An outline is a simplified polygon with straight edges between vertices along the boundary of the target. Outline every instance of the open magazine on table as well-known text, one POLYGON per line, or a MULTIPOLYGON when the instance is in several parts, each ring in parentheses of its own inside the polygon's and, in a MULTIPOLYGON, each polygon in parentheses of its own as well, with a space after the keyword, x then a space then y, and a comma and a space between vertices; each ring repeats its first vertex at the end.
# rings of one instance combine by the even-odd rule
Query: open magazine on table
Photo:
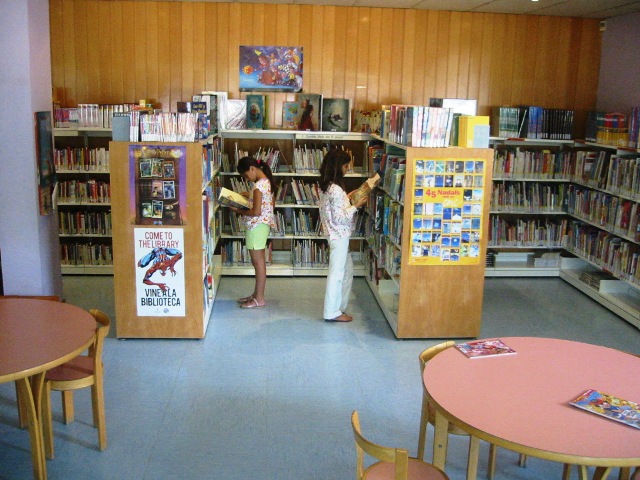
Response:
POLYGON ((494 356, 509 355, 516 354, 515 350, 507 345, 499 339, 495 339, 493 340, 481 340, 463 343, 455 346, 455 347, 468 357, 473 359, 494 356))

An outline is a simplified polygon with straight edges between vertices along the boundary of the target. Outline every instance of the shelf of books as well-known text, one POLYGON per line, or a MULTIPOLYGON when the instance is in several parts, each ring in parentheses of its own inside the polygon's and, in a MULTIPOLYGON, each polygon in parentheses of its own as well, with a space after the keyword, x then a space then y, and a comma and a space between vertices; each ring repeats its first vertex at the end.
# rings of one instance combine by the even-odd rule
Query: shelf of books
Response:
POLYGON ((56 203, 58 217, 61 260, 61 269, 63 274, 91 275, 109 275, 113 273, 112 232, 110 177, 110 158, 108 146, 111 130, 103 127, 85 127, 81 128, 54 128, 55 145, 54 162, 58 182, 56 203))
MULTIPOLYGON (((357 188, 369 175, 367 156, 367 146, 372 137, 364 133, 279 130, 222 130, 221 135, 223 142, 223 154, 221 178, 225 187, 236 192, 248 191, 251 187, 235 172, 238 159, 248 155, 265 161, 272 169, 277 186, 275 211, 276 227, 269 238, 267 261, 267 276, 325 276, 328 271, 328 243, 319 218, 319 168, 327 149, 336 146, 350 152, 353 161, 345 180, 350 188, 357 188)), ((222 226, 221 245, 222 269, 223 275, 255 275, 244 242, 244 226, 237 215, 222 207, 218 214, 218 223, 222 226)), ((355 224, 351 245, 354 258, 354 275, 365 275, 361 259, 363 248, 366 219, 364 212, 359 212, 355 224)))
POLYGON ((488 236, 487 228, 491 194, 490 188, 493 163, 493 151, 489 149, 463 148, 425 148, 405 147, 396 143, 388 142, 370 148, 369 155, 372 169, 380 174, 382 182, 370 195, 367 233, 368 245, 365 258, 366 279, 397 338, 447 338, 476 337, 480 331, 485 264, 488 236))
POLYGON ((220 138, 213 137, 204 143, 136 142, 111 142, 113 200, 112 205, 114 245, 114 281, 118 337, 145 338, 204 338, 219 283, 222 269, 221 257, 216 252, 222 231, 218 221, 220 211, 217 200, 221 184, 219 174, 222 156, 220 138))

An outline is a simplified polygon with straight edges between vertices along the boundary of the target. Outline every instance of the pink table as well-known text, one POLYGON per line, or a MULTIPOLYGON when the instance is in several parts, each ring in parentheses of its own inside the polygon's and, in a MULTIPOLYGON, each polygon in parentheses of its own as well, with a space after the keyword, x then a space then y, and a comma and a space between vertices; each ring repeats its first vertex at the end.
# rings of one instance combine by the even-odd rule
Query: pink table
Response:
POLYGON ((0 296, 0 383, 15 381, 20 392, 20 396, 27 413, 32 454, 34 477, 38 479, 46 479, 46 466, 41 421, 41 411, 45 371, 61 364, 80 354, 92 343, 97 323, 89 313, 76 306, 58 302, 30 299, 4 299, 0 296))
POLYGON ((444 470, 446 458, 448 421, 472 434, 467 479, 476 479, 479 439, 524 454, 567 464, 582 465, 581 478, 587 478, 586 466, 597 466, 594 478, 605 479, 611 467, 631 467, 640 465, 640 430, 571 406, 567 403, 587 389, 591 388, 632 401, 640 402, 640 358, 614 349, 566 340, 526 337, 502 337, 504 342, 516 350, 516 355, 470 359, 453 347, 443 351, 426 364, 423 379, 428 396, 436 410, 436 420, 434 448, 434 464, 444 470))

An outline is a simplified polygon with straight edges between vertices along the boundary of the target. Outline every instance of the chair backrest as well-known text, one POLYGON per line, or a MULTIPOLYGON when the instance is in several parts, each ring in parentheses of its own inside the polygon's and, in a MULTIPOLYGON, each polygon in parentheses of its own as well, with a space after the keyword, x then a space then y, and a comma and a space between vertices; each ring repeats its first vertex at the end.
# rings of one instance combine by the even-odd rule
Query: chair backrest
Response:
POLYGON ((420 368, 421 374, 423 373, 426 363, 431 359, 437 354, 455 345, 455 341, 446 341, 428 348, 423 351, 419 354, 420 368))
POLYGON ((351 421, 356 445, 356 456, 357 460, 356 471, 356 476, 357 480, 361 480, 364 472, 364 453, 365 453, 379 460, 395 464, 395 480, 406 480, 408 472, 408 451, 405 449, 399 449, 378 445, 366 439, 361 433, 358 412, 354 410, 351 417, 351 421))
POLYGON ((111 321, 107 315, 101 311, 93 308, 90 313, 95 319, 97 323, 96 334, 94 343, 89 349, 89 355, 95 357, 99 365, 96 365, 96 370, 100 364, 101 366, 100 358, 101 360, 104 342, 104 338, 108 335, 110 328, 111 321))

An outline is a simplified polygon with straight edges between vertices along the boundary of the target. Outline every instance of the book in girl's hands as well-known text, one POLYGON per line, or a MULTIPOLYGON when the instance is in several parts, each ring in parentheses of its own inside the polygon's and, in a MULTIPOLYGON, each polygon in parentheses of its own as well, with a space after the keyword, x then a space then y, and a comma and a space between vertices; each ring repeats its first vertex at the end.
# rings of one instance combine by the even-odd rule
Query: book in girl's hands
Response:
POLYGON ((380 181, 380 177, 377 172, 373 177, 368 178, 362 185, 351 194, 350 200, 352 205, 356 204, 364 197, 368 196, 369 194, 375 187, 380 181))
POLYGON ((612 395, 605 394, 593 389, 588 389, 569 403, 571 405, 582 409, 605 417, 615 421, 623 423, 632 427, 640 429, 640 406, 636 403, 616 397, 612 395))
POLYGON ((455 347, 468 357, 473 359, 476 358, 480 358, 492 356, 509 355, 517 353, 513 349, 505 344, 499 339, 493 340, 481 340, 459 344, 455 347))
POLYGON ((249 203, 247 199, 238 193, 223 187, 222 186, 218 200, 220 205, 241 209, 249 209, 249 203))

